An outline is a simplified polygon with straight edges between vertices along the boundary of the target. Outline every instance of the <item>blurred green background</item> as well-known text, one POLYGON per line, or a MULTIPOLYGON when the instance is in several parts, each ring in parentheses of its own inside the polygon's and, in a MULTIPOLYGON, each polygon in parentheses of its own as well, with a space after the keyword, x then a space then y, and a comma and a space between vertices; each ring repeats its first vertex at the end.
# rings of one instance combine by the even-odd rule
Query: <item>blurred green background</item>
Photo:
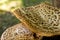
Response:
MULTIPOLYGON (((10 12, 5 11, 1 10, 0 11, 0 37, 1 35, 7 28, 12 26, 18 23, 20 23, 20 21, 10 12)), ((48 1, 51 2, 51 0, 22 0, 24 6, 27 7, 25 6, 30 6, 38 4, 42 2, 48 1)))

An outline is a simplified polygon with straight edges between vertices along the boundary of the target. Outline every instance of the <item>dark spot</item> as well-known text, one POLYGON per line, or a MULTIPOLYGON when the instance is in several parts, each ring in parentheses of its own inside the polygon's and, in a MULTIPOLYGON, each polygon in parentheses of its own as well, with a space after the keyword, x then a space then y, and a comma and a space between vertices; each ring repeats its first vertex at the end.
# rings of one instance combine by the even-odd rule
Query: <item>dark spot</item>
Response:
POLYGON ((49 14, 48 16, 50 16, 49 14))
POLYGON ((54 21, 56 21, 55 18, 54 21))
POLYGON ((43 22, 42 23, 43 25, 43 22))
POLYGON ((49 30, 53 30, 53 28, 49 28, 49 30))
POLYGON ((50 37, 45 36, 41 39, 44 40, 60 40, 60 35, 56 35, 52 36, 48 36, 50 37))
POLYGON ((15 35, 18 35, 16 32, 15 35))
POLYGON ((41 8, 41 10, 42 10, 42 9, 41 8))
POLYGON ((53 7, 52 10, 54 10, 53 7))
POLYGON ((38 38, 37 37, 36 33, 33 34, 34 38, 38 38))
POLYGON ((55 9, 55 11, 60 11, 56 9, 55 9))
POLYGON ((56 24, 53 25, 56 26, 56 24))
POLYGON ((57 13, 60 14, 60 12, 57 13))
POLYGON ((51 8, 49 7, 48 7, 49 9, 51 8))

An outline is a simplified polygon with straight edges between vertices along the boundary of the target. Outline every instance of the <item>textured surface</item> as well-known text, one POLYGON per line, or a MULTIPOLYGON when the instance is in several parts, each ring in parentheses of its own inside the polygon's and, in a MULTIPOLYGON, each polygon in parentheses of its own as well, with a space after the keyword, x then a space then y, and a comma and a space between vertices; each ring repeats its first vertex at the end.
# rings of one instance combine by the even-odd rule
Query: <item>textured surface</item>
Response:
POLYGON ((19 24, 17 24, 9 28, 6 28, 8 29, 4 31, 1 37, 1 40, 41 40, 42 38, 42 36, 40 36, 37 34, 32 32, 28 29, 25 27, 26 26, 21 23, 19 24))
POLYGON ((1 37, 1 40, 34 40, 33 33, 29 30, 25 28, 22 24, 18 24, 9 28, 5 31, 4 32, 1 37))
POLYGON ((28 28, 32 31, 39 34, 39 35, 43 36, 47 36, 56 35, 60 34, 60 10, 56 8, 53 7, 53 6, 43 3, 40 4, 35 6, 33 6, 20 9, 16 9, 14 12, 14 13, 19 20, 27 26, 27 28, 28 28))

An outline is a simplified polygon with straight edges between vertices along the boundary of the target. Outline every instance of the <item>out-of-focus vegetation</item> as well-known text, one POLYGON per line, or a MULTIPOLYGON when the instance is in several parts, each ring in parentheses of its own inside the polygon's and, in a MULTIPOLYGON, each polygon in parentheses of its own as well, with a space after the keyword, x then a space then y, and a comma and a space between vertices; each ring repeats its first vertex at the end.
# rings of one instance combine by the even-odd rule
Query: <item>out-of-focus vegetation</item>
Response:
POLYGON ((23 0, 24 7, 25 6, 30 6, 34 5, 39 4, 42 2, 50 2, 51 4, 51 0, 23 0))
POLYGON ((23 6, 22 1, 23 0, 0 0, 0 9, 3 10, 10 11, 16 9, 14 8, 22 7, 23 6))
POLYGON ((6 27, 7 28, 20 22, 14 15, 9 12, 0 12, 0 36, 5 29, 6 31, 6 27))
MULTIPOLYGON (((0 36, 2 34, 4 30, 11 26, 16 24, 20 22, 14 15, 9 12, 3 11, 0 10, 0 36)), ((22 0, 23 2, 24 7, 25 6, 29 6, 38 4, 42 2, 46 1, 46 0, 22 0)), ((51 0, 47 0, 48 1, 49 1, 51 0)), ((13 0, 9 0, 11 1, 13 0)), ((8 3, 8 2, 7 1, 7 3, 8 3)), ((12 4, 11 3, 11 5, 12 5, 12 4)))

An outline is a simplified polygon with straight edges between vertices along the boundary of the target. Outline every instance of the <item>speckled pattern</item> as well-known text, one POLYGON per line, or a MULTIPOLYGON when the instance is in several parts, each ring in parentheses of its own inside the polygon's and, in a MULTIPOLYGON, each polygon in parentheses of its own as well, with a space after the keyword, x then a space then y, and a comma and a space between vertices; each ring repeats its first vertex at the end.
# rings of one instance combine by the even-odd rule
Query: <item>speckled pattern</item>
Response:
POLYGON ((59 9, 45 3, 41 3, 41 4, 34 6, 32 6, 24 8, 16 9, 14 12, 15 16, 23 23, 28 27, 26 28, 28 28, 32 31, 39 34, 39 35, 44 36, 49 36, 56 35, 60 34, 60 10, 59 9))
POLYGON ((1 37, 1 40, 34 40, 33 33, 31 31, 24 27, 24 24, 23 26, 20 22, 20 24, 15 25, 9 28, 7 28, 6 32, 5 30, 1 37))

